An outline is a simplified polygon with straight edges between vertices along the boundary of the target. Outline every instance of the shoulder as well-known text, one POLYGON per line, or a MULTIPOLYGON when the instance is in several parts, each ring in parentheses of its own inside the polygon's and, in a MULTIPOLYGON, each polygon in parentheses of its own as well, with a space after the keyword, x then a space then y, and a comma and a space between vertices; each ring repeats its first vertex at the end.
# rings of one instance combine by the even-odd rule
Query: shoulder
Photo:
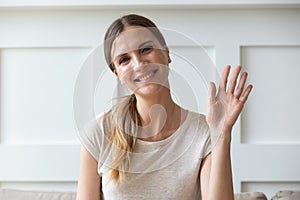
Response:
POLYGON ((197 130, 208 131, 209 128, 208 125, 206 121, 206 116, 203 114, 192 111, 188 111, 189 113, 189 117, 188 117, 190 125, 196 126, 197 130))
POLYGON ((82 145, 86 148, 88 152, 90 152, 93 157, 94 157, 97 161, 99 157, 101 152, 105 145, 104 145, 107 141, 105 134, 106 130, 105 129, 105 124, 110 124, 105 122, 107 118, 107 113, 101 113, 98 115, 93 119, 87 122, 84 127, 80 132, 79 130, 79 139, 82 145))
POLYGON ((205 157, 211 150, 211 145, 210 132, 209 127, 206 121, 206 116, 203 114, 198 113, 190 111, 189 116, 190 114, 189 120, 190 118, 190 123, 189 127, 192 133, 193 131, 195 136, 194 138, 194 142, 197 147, 197 148, 201 150, 200 155, 201 158, 205 157))
POLYGON ((81 132, 80 130, 81 133, 90 135, 91 136, 93 135, 91 134, 98 132, 102 132, 103 128, 103 121, 105 113, 102 113, 98 115, 93 119, 89 120, 84 126, 82 130, 81 132))

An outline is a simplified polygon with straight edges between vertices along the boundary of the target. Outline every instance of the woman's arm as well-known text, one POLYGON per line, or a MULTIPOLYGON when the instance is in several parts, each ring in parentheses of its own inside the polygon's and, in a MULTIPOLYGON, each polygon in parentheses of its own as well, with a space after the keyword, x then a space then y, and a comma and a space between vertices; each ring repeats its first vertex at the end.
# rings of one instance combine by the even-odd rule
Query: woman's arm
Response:
POLYGON ((214 83, 210 83, 210 92, 207 107, 208 112, 206 117, 210 130, 212 149, 211 154, 206 157, 203 161, 200 172, 202 196, 204 200, 216 200, 220 199, 225 200, 233 200, 234 196, 232 178, 231 159, 230 154, 231 134, 231 130, 242 110, 252 89, 252 85, 247 86, 245 90, 244 88, 247 77, 247 73, 243 73, 239 81, 238 78, 241 70, 241 66, 238 66, 234 71, 227 89, 227 82, 230 71, 230 66, 227 66, 223 72, 218 92, 216 94, 216 87, 214 83))
POLYGON ((203 159, 200 174, 201 185, 202 197, 203 200, 220 200, 218 199, 227 200, 233 200, 234 196, 232 178, 231 162, 230 153, 230 138, 220 138, 217 145, 213 148, 211 153, 203 159))
POLYGON ((101 190, 101 178, 98 173, 97 170, 98 163, 97 162, 92 156, 85 148, 84 146, 81 146, 80 153, 80 174, 78 183, 77 196, 77 200, 100 200, 101 190))

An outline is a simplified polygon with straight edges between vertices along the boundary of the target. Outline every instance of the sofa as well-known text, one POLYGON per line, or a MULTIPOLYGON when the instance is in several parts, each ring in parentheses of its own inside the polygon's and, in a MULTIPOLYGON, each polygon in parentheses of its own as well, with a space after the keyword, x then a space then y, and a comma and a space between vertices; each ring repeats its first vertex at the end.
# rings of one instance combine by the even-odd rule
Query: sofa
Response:
MULTIPOLYGON (((30 191, 11 189, 0 189, 0 200, 76 200, 76 194, 75 192, 43 191, 30 191)), ((270 200, 300 200, 300 190, 298 191, 290 191, 286 190, 284 191, 280 191, 275 194, 270 200)), ((267 199, 264 193, 260 192, 246 192, 242 193, 239 193, 235 194, 235 200, 267 200, 267 199)))

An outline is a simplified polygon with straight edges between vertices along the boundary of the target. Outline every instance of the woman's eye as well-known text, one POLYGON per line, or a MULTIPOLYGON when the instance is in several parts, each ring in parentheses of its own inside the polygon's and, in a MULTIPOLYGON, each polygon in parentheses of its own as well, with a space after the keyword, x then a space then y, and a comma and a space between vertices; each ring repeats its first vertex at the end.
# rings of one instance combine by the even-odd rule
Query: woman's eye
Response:
POLYGON ((153 47, 151 46, 147 46, 143 48, 142 47, 141 52, 143 54, 148 53, 152 51, 153 47))
POLYGON ((128 57, 124 57, 120 59, 119 62, 120 65, 125 63, 125 62, 129 61, 129 58, 128 57))

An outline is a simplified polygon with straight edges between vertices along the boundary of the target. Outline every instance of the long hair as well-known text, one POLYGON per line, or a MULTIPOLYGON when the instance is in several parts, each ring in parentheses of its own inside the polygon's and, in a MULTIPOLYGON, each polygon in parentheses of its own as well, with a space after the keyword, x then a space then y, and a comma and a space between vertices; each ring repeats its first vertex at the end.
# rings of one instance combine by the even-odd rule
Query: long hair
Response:
MULTIPOLYGON (((134 94, 125 97, 125 99, 113 107, 104 116, 104 124, 108 125, 111 128, 104 130, 105 134, 109 136, 111 144, 108 146, 112 152, 112 157, 113 161, 110 166, 109 175, 110 179, 116 183, 122 182, 126 177, 126 173, 129 168, 130 162, 130 154, 134 149, 136 143, 137 137, 138 126, 141 126, 141 121, 136 106, 136 102, 137 100, 134 94)), ((166 46, 165 39, 155 24, 151 20, 139 15, 131 14, 122 17, 114 21, 107 30, 104 40, 104 50, 106 62, 113 73, 116 69, 111 58, 112 45, 115 40, 124 30, 127 26, 138 26, 148 28, 156 38, 162 46, 166 46)))

